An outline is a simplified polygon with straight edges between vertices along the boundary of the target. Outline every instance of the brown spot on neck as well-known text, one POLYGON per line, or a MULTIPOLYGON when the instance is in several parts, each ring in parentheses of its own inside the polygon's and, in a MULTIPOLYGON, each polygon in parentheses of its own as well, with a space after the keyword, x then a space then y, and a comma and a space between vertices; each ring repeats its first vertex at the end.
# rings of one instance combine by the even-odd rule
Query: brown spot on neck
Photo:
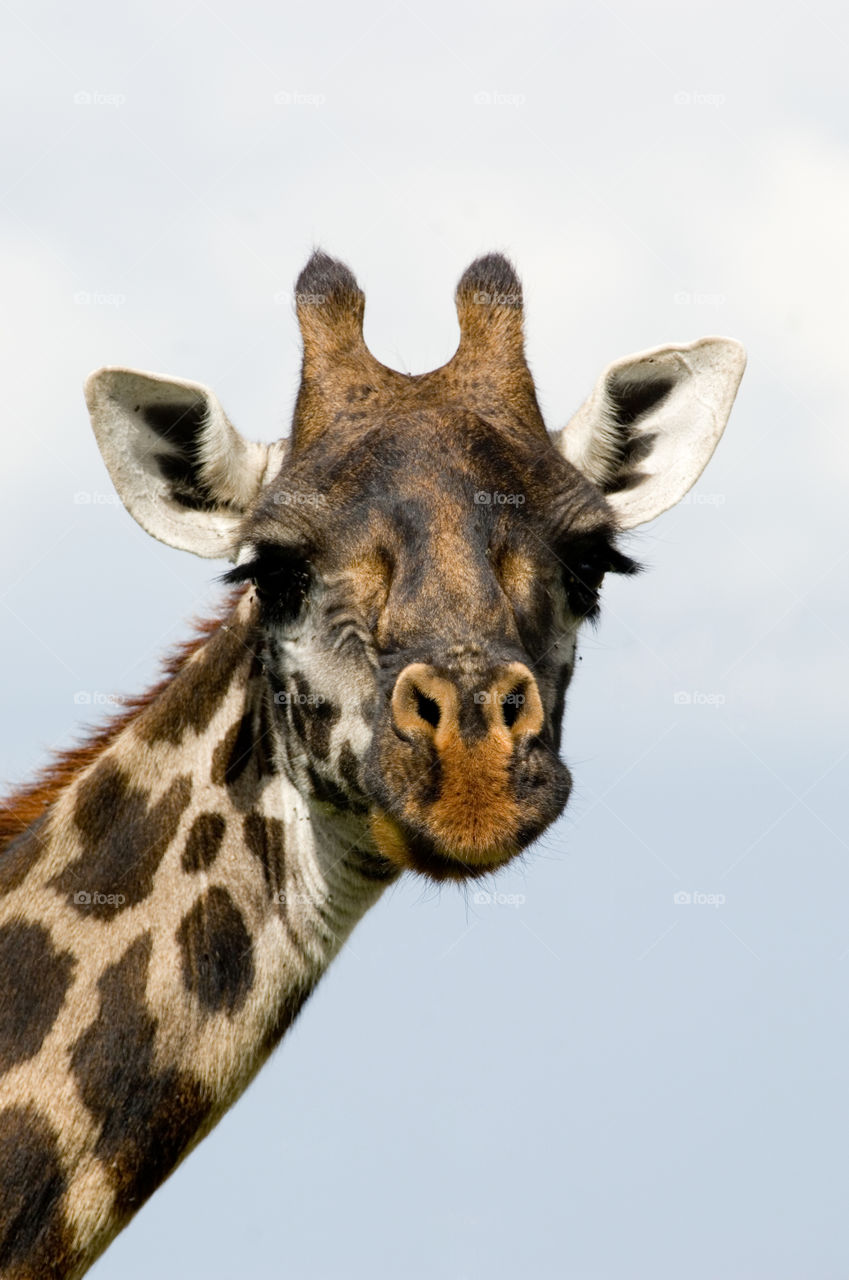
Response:
POLYGON ((70 953, 56 950, 46 929, 39 924, 13 921, 0 928, 0 1075, 11 1067, 32 1057, 38 1052, 64 1002, 72 977, 74 961, 70 953))
POLYGON ((242 914, 227 890, 215 884, 197 901, 184 918, 177 931, 177 940, 181 950, 184 986, 196 997, 202 1010, 208 1013, 224 1012, 232 1016, 242 1007, 253 985, 254 977, 253 944, 242 914))
MULTIPOLYGON (((165 715, 152 709, 167 692, 173 683, 189 666, 194 655, 221 631, 223 622, 234 627, 232 637, 236 647, 230 651, 238 658, 238 651, 245 652, 244 646, 250 647, 251 635, 247 623, 236 624, 235 616, 246 589, 241 587, 227 598, 224 608, 218 616, 197 622, 194 636, 179 646, 163 663, 163 676, 151 689, 126 701, 121 712, 105 724, 88 730, 81 744, 59 753, 33 781, 23 785, 0 803, 0 889, 7 887, 3 883, 5 847, 40 819, 63 791, 85 770, 101 757, 124 730, 150 708, 152 724, 162 723, 165 715)), ((18 860, 33 862, 38 850, 28 845, 25 853, 18 850, 18 860)))
POLYGON ((28 828, 13 838, 4 848, 0 848, 0 894, 8 892, 20 885, 47 847, 44 814, 28 828))
POLYGON ((212 865, 218 854, 226 828, 226 819, 218 812, 204 812, 197 816, 188 833, 181 860, 183 870, 189 872, 205 871, 212 865))
POLYGON ((148 794, 134 785, 112 758, 107 757, 83 780, 76 797, 74 819, 83 847, 83 853, 50 881, 50 885, 66 895, 70 904, 83 914, 105 919, 140 902, 151 892, 158 867, 176 834, 180 820, 191 799, 192 781, 189 775, 178 775, 157 802, 150 804, 148 794))
POLYGON ((159 696, 138 716, 137 731, 142 740, 152 747, 162 742, 178 747, 187 732, 202 735, 208 727, 216 710, 223 702, 238 670, 248 665, 257 667, 256 652, 259 637, 250 623, 231 621, 214 632, 194 659, 186 662, 159 696))
POLYGON ((257 812, 250 812, 245 817, 243 827, 245 843, 248 850, 261 864, 266 884, 270 895, 279 895, 285 880, 285 856, 284 825, 280 819, 265 816, 257 812))
POLYGON ((134 941, 120 960, 105 971, 98 983, 102 1003, 97 1017, 72 1048, 71 1065, 83 1102, 101 1126, 94 1150, 109 1170, 115 1189, 115 1209, 122 1222, 127 1220, 164 1180, 201 1132, 212 1106, 198 1082, 174 1066, 158 1064, 154 1047, 157 1021, 148 1008, 145 996, 153 941, 147 932, 134 941))
POLYGON ((17 1106, 0 1112, 0 1167, 4 1171, 0 1189, 0 1273, 9 1280, 60 1280, 76 1272, 78 1257, 65 1216, 66 1177, 61 1164, 56 1136, 47 1121, 31 1106, 17 1106))

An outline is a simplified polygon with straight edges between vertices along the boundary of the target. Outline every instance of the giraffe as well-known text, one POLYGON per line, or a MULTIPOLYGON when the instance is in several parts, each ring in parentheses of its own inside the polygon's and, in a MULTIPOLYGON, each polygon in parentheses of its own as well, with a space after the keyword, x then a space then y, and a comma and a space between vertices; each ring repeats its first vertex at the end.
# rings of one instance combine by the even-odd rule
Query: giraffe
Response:
POLYGON ((363 340, 364 297, 348 267, 317 251, 298 278, 295 297, 304 352, 290 437, 272 444, 249 443, 233 428, 213 392, 196 383, 110 366, 90 376, 85 394, 102 456, 127 510, 149 533, 176 548, 231 561, 223 607, 170 659, 161 681, 7 799, 0 812, 0 1270, 3 1280, 69 1280, 80 1276, 240 1094, 276 1046, 357 921, 403 871, 460 883, 496 871, 530 844, 562 813, 572 779, 557 750, 579 629, 596 615, 604 574, 636 572, 619 536, 676 503, 698 478, 724 428, 746 360, 739 344, 723 337, 657 348, 611 364, 565 429, 547 431, 524 354, 521 284, 508 260, 494 253, 474 261, 457 284, 460 345, 448 364, 425 375, 404 375, 377 362, 363 340))

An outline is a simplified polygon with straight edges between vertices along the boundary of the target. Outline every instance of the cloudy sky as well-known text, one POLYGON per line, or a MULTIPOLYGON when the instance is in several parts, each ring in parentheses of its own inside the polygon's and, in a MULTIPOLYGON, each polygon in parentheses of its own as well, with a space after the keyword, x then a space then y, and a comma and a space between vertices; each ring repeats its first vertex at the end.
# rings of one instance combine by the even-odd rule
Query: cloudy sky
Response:
POLYGON ((114 695, 142 689, 191 616, 215 599, 217 566, 155 544, 119 506, 89 429, 80 384, 93 367, 121 363, 209 383, 245 435, 268 439, 288 431, 299 357, 291 284, 316 243, 350 262, 367 294, 366 339, 383 362, 415 373, 446 361, 457 343, 452 288, 469 260, 490 248, 509 252, 525 281, 528 351, 550 427, 566 421, 611 359, 663 342, 725 332, 747 344, 750 364, 721 448, 688 501, 629 540, 651 573, 609 585, 603 624, 586 638, 567 713, 564 749, 577 783, 566 817, 496 886, 504 902, 402 882, 365 919, 270 1065, 213 1135, 156 1196, 93 1271, 98 1280, 180 1276, 308 1280, 681 1280, 843 1280, 848 1271, 849 867, 846 827, 847 598, 845 350, 849 336, 849 113, 844 92, 849 30, 845 7, 654 3, 297 5, 158 0, 136 7, 9 2, 2 18, 3 167, 0 182, 3 389, 3 777, 20 779, 114 695))

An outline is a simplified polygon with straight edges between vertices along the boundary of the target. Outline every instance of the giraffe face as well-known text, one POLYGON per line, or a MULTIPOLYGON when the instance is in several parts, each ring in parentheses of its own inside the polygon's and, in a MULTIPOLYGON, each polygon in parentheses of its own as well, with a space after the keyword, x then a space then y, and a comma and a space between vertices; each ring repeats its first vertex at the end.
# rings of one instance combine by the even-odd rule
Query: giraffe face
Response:
POLYGON ((334 449, 319 441, 294 450, 282 474, 271 484, 242 529, 241 563, 230 580, 252 580, 259 596, 269 670, 293 776, 303 791, 369 811, 374 839, 383 856, 436 878, 482 875, 518 853, 560 813, 570 793, 570 773, 557 756, 565 693, 572 673, 577 628, 596 609, 600 581, 606 571, 631 572, 634 566, 615 546, 615 524, 604 500, 558 453, 545 434, 517 444, 496 424, 460 407, 424 406, 363 421, 334 449))
POLYGON ((440 879, 483 875, 519 853, 557 817, 568 799, 571 776, 557 757, 566 688, 571 676, 578 628, 596 610, 599 587, 606 572, 632 573, 636 565, 615 545, 618 531, 648 520, 682 497, 702 471, 724 426, 744 363, 739 345, 721 338, 651 351, 608 367, 585 405, 561 434, 547 433, 523 353, 521 287, 507 260, 494 256, 474 262, 457 286, 460 346, 450 363, 426 375, 407 376, 379 364, 362 341, 363 296, 347 267, 317 253, 297 281, 296 299, 305 355, 290 440, 266 447, 247 443, 232 427, 214 396, 201 386, 123 370, 102 370, 86 387, 93 423, 111 474, 131 513, 156 537, 199 554, 237 558, 230 581, 254 583, 263 630, 267 671, 290 774, 302 791, 320 801, 366 813, 376 849, 391 862, 440 879))

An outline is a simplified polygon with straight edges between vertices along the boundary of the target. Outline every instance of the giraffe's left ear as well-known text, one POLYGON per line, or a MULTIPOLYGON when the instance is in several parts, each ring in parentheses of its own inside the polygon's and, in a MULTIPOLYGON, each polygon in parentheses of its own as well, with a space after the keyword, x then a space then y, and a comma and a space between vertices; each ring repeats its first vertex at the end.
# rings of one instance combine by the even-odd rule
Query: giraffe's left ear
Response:
POLYGON ((746 363, 744 347, 732 338, 707 337, 688 345, 667 345, 619 360, 605 370, 587 402, 553 439, 565 458, 601 488, 616 513, 620 527, 626 529, 647 522, 679 501, 697 480, 709 460, 725 427, 746 363))
POLYGON ((231 556, 234 535, 243 516, 266 483, 276 474, 282 464, 283 446, 254 443, 244 439, 229 422, 215 394, 200 384, 117 367, 106 367, 90 375, 85 385, 86 399, 98 445, 115 486, 127 510, 148 533, 171 546, 209 558, 231 556))

